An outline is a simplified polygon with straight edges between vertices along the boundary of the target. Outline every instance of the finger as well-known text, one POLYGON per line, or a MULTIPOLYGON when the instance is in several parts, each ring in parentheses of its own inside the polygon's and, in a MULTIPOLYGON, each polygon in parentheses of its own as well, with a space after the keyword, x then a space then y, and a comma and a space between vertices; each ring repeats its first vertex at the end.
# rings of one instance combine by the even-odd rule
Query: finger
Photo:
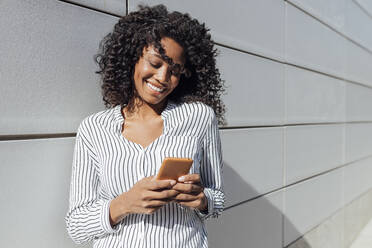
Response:
POLYGON ((202 191, 203 191, 203 187, 200 186, 195 184, 178 183, 171 188, 174 190, 176 190, 182 193, 198 193, 202 191))
POLYGON ((156 191, 150 192, 149 195, 148 199, 151 200, 156 200, 169 199, 173 198, 172 199, 180 193, 176 190, 170 189, 171 190, 156 191))
POLYGON ((158 208, 168 203, 170 201, 160 200, 151 200, 153 201, 148 201, 143 203, 142 206, 144 208, 158 208))
POLYGON ((176 184, 176 181, 174 180, 151 180, 148 185, 149 186, 148 189, 153 190, 158 190, 170 188, 176 184))
POLYGON ((152 207, 146 208, 141 208, 139 212, 138 210, 138 213, 147 214, 148 214, 148 215, 153 213, 157 211, 161 206, 159 207, 154 207, 150 208, 152 207))
POLYGON ((197 208, 198 204, 198 200, 193 200, 195 201, 184 201, 176 202, 179 204, 183 206, 189 207, 192 208, 197 208))
POLYGON ((178 178, 179 183, 180 182, 184 182, 193 183, 195 184, 200 183, 200 175, 198 174, 187 174, 189 175, 185 175, 178 178))
POLYGON ((178 201, 176 202, 187 201, 193 201, 199 198, 198 197, 197 195, 185 194, 181 193, 174 197, 174 200, 178 201))

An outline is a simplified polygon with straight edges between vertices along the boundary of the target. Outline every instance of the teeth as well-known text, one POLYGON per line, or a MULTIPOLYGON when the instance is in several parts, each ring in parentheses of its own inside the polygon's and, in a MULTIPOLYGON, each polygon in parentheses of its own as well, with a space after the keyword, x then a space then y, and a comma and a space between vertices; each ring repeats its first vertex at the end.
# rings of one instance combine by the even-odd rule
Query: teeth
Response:
POLYGON ((155 86, 148 82, 145 83, 152 89, 158 92, 162 92, 165 90, 160 88, 159 88, 155 86))

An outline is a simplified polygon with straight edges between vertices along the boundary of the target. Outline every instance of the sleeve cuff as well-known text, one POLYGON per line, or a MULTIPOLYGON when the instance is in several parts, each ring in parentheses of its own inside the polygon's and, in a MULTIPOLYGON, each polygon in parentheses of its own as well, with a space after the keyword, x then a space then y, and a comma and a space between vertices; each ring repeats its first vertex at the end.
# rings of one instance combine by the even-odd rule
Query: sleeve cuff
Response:
POLYGON ((111 200, 113 199, 106 201, 105 200, 102 206, 101 217, 101 225, 105 233, 117 233, 121 228, 121 224, 119 223, 113 227, 111 226, 109 212, 111 200))
POLYGON ((197 209, 196 210, 197 215, 203 220, 205 220, 214 215, 214 200, 213 195, 210 189, 206 188, 204 188, 204 193, 207 199, 208 205, 207 211, 201 211, 197 209))

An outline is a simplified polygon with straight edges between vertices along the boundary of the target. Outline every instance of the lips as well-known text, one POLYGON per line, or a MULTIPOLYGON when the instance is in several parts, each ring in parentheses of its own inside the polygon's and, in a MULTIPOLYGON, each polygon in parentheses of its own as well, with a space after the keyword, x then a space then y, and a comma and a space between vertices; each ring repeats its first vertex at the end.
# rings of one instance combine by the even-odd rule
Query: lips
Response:
POLYGON ((157 92, 162 93, 166 88, 160 85, 148 82, 149 81, 145 81, 147 86, 151 89, 157 92))

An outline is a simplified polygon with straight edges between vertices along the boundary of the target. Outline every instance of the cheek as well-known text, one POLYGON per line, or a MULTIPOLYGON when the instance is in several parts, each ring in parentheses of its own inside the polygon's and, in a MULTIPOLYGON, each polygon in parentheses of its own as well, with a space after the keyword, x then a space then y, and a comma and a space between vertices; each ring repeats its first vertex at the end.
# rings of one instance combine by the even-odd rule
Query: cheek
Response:
POLYGON ((152 69, 142 63, 140 63, 136 65, 134 75, 134 79, 139 83, 141 83, 143 79, 145 79, 151 77, 152 73, 152 69))
POLYGON ((179 79, 174 79, 176 80, 172 81, 172 89, 174 90, 179 84, 179 79))
POLYGON ((152 68, 148 66, 143 66, 141 69, 141 77, 144 78, 148 78, 152 76, 153 76, 154 72, 152 68))

